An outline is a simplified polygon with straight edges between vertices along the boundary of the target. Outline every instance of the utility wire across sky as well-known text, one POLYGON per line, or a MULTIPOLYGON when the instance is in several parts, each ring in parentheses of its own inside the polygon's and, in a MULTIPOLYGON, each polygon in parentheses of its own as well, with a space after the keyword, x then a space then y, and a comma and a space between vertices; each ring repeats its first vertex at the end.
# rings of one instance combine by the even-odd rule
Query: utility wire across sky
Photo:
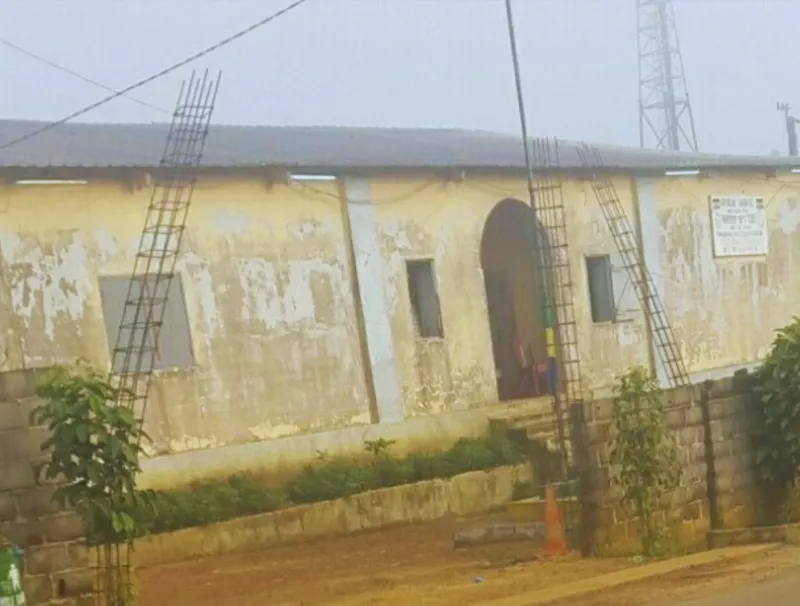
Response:
MULTIPOLYGON (((69 68, 56 63, 50 60, 25 49, 7 40, 0 38, 0 45, 4 46, 39 62, 75 77, 76 78, 112 93, 117 94, 119 91, 106 85, 81 74, 69 68)), ((172 112, 168 110, 154 105, 130 95, 123 95, 128 99, 140 105, 153 109, 162 113, 171 114, 172 112)))
POLYGON ((49 123, 33 131, 4 143, 0 144, 0 151, 7 149, 55 128, 98 108, 143 86, 161 78, 239 39, 291 12, 310 0, 296 0, 290 4, 230 36, 152 75, 110 95, 99 101, 87 106, 60 119, 49 123))

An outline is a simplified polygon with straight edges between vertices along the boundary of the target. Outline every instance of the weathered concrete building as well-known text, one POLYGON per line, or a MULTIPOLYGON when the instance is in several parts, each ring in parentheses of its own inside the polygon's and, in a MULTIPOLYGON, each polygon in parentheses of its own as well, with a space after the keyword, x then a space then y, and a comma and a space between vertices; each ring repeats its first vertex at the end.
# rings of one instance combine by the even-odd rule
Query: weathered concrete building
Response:
MULTIPOLYGON (((219 126, 213 129, 195 195, 156 363, 158 370, 146 421, 153 443, 145 468, 150 484, 171 483, 206 474, 265 467, 285 471, 314 457, 316 451, 357 452, 365 438, 391 437, 408 446, 446 445, 458 436, 483 431, 487 416, 502 411, 505 402, 534 397, 543 389, 536 377, 520 379, 520 347, 535 364, 544 357, 544 337, 538 311, 536 264, 527 233, 534 220, 529 208, 520 142, 512 136, 463 131, 219 126)), ((1 371, 50 365, 83 357, 107 366, 166 128, 161 125, 74 125, 60 127, 0 152, 0 299, 1 371)), ((600 148, 633 225, 693 377, 700 379, 756 362, 770 343, 773 330, 791 319, 800 287, 800 231, 800 165, 788 159, 665 154, 613 147, 600 148)), ((606 392, 617 374, 634 364, 650 365, 652 347, 636 297, 620 264, 611 235, 572 145, 561 142, 560 155, 584 379, 588 391, 606 392)), ((0 120, 0 141, 10 140, 40 125, 0 120)))

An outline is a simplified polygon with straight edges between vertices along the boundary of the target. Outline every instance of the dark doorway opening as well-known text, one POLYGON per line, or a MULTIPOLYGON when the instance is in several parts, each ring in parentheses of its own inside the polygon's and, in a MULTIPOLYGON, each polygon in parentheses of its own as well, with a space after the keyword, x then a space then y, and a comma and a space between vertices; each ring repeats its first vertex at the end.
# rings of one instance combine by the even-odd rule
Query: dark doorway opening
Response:
POLYGON ((541 309, 543 282, 539 274, 535 237, 538 231, 540 248, 546 246, 545 236, 531 208, 519 200, 507 199, 497 204, 486 219, 481 242, 481 262, 484 278, 499 400, 510 400, 540 396, 548 393, 548 365, 545 328, 543 324, 541 309))

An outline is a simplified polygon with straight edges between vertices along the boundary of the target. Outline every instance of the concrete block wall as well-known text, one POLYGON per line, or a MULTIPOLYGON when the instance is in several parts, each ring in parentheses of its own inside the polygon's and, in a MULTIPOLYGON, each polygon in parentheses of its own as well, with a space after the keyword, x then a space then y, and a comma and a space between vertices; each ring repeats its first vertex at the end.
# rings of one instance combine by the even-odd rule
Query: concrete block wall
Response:
POLYGON ((755 456, 748 433, 748 421, 747 398, 744 394, 738 393, 733 378, 707 385, 701 393, 706 393, 707 425, 705 429, 709 445, 707 457, 711 464, 711 474, 716 490, 711 494, 712 500, 711 506, 715 517, 712 521, 715 530, 742 528, 753 526, 759 523, 758 508, 760 494, 755 472, 755 456))
POLYGON ((28 603, 32 605, 87 606, 94 603, 93 588, 93 572, 90 568, 88 550, 84 541, 84 528, 79 518, 73 512, 61 511, 51 500, 55 484, 39 481, 34 474, 37 466, 44 459, 40 446, 47 436, 46 428, 31 426, 29 422, 30 413, 38 403, 35 393, 36 375, 34 371, 12 371, 0 373, 0 534, 24 550, 23 569, 23 583, 28 603))
MULTIPOLYGON (((746 433, 745 397, 735 392, 732 378, 712 384, 664 392, 667 420, 676 440, 681 475, 679 487, 665 497, 658 512, 659 526, 668 529, 668 546, 681 551, 692 551, 707 548, 709 530, 752 525, 754 520, 756 492, 751 450, 746 433)), ((581 405, 573 409, 574 426, 573 430, 576 467, 580 478, 584 551, 607 555, 624 555, 640 552, 639 518, 623 501, 621 488, 612 481, 613 474, 609 460, 615 434, 612 418, 613 399, 606 399, 581 405)))

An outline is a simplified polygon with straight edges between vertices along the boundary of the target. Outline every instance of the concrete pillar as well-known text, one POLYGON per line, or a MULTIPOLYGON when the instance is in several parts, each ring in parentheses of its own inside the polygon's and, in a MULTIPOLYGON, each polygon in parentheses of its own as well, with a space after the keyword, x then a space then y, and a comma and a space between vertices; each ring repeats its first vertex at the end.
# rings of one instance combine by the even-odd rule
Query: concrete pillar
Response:
POLYGON ((404 420, 401 392, 385 290, 384 264, 377 233, 374 209, 371 199, 369 183, 365 178, 345 177, 343 184, 347 225, 356 284, 355 290, 362 317, 362 337, 365 341, 368 366, 368 383, 371 383, 377 422, 382 423, 400 422, 404 420))
MULTIPOLYGON (((651 276, 656 293, 663 303, 665 290, 661 267, 660 234, 660 225, 653 178, 637 178, 635 182, 638 205, 639 231, 641 235, 642 259, 651 276)), ((669 388, 669 376, 654 347, 652 338, 648 338, 648 344, 651 350, 649 355, 653 361, 656 378, 660 387, 669 388)), ((651 315, 648 310, 643 310, 646 320, 650 322, 651 315)), ((652 332, 652 322, 647 329, 652 332)))

